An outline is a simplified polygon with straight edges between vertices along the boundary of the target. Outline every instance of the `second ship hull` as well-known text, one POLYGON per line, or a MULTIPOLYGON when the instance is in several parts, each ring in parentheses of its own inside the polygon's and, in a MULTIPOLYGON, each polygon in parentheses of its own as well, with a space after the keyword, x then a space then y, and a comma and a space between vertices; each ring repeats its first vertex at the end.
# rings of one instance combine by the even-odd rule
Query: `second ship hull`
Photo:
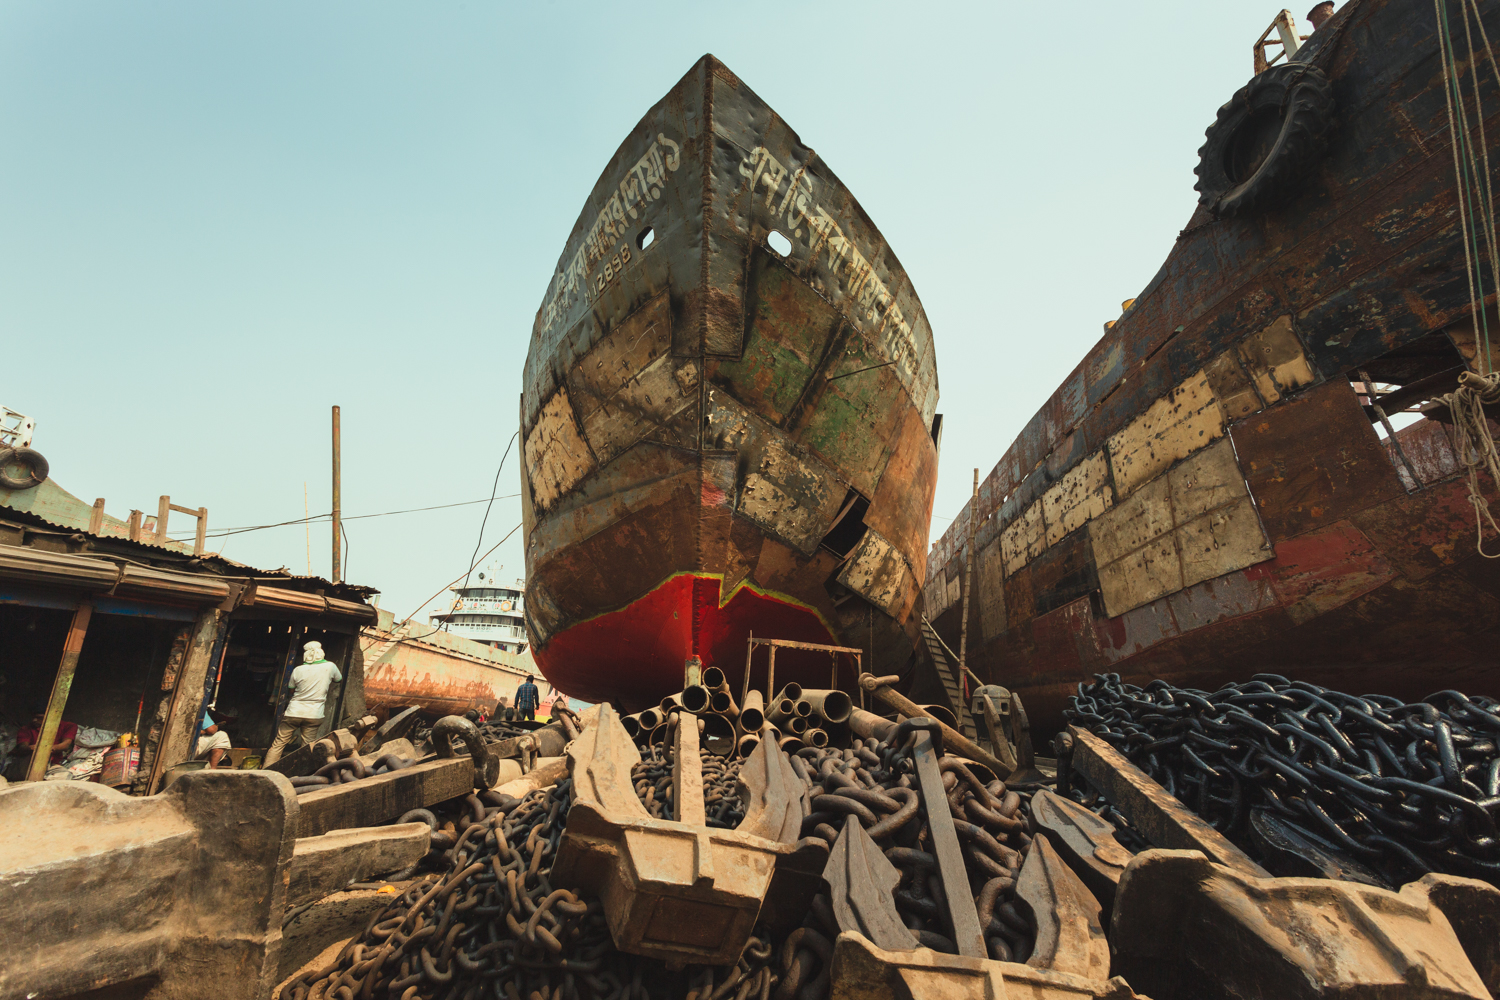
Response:
MULTIPOLYGON (((926 604, 938 630, 955 646, 963 629, 961 593, 973 581, 967 636, 972 666, 986 681, 1020 691, 1032 720, 1044 731, 1059 727, 1068 695, 1094 672, 1117 672, 1139 685, 1157 678, 1206 690, 1269 671, 1341 689, 1417 699, 1446 688, 1500 695, 1500 562, 1477 553, 1475 515, 1447 407, 1428 403, 1422 420, 1396 433, 1400 452, 1383 439, 1363 381, 1398 387, 1383 399, 1395 411, 1454 390, 1460 372, 1487 370, 1476 327, 1489 330, 1492 358, 1500 358, 1500 328, 1489 261, 1484 258, 1482 321, 1470 301, 1435 11, 1416 0, 1365 0, 1347 5, 1317 31, 1295 61, 1326 74, 1332 103, 1325 150, 1287 189, 1283 203, 1220 218, 1200 207, 1155 277, 1026 427, 933 551, 926 604)), ((1500 94, 1489 66, 1459 63, 1471 113, 1476 76, 1490 144, 1500 135, 1500 94)), ((1484 12, 1488 33, 1500 34, 1500 13, 1491 5, 1484 12)), ((1487 475, 1480 476, 1493 510, 1500 502, 1487 475)), ((1500 544, 1487 528, 1485 545, 1492 554, 1500 544)))

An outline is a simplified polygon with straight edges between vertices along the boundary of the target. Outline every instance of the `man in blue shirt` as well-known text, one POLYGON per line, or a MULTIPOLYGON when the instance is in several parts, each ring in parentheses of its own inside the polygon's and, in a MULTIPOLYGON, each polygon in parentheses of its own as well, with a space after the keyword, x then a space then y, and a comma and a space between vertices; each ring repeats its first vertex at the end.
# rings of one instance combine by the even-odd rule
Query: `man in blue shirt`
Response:
POLYGON ((539 690, 534 683, 531 675, 527 675, 525 682, 518 687, 515 698, 515 708, 519 719, 527 721, 535 721, 535 712, 540 702, 539 690))

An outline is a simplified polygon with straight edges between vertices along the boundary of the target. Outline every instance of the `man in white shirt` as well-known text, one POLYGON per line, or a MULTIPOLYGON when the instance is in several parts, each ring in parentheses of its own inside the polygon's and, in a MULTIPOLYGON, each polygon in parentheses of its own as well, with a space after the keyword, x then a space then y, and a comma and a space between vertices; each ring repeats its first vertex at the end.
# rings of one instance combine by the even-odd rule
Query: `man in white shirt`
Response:
POLYGON ((279 759, 295 735, 300 735, 303 742, 312 743, 324 716, 324 707, 331 684, 342 679, 342 674, 334 664, 326 660, 320 642, 313 641, 305 644, 302 664, 292 671, 288 684, 289 700, 280 722, 274 742, 267 752, 264 764, 268 766, 279 759))

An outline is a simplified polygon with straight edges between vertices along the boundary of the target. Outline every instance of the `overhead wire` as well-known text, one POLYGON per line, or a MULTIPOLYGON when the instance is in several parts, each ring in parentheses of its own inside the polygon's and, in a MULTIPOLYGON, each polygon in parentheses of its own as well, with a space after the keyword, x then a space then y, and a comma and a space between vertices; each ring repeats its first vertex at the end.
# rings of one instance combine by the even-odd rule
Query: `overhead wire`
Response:
MULTIPOLYGON (((483 537, 489 514, 497 492, 499 479, 505 463, 519 433, 519 428, 509 441, 498 467, 494 478, 491 497, 486 509, 469 567, 464 579, 463 589, 468 588, 469 576, 477 562, 477 556, 483 537)), ((451 622, 446 619, 443 626, 446 630, 451 622)))
MULTIPOLYGON (((341 521, 345 521, 452 508, 483 503, 491 504, 498 499, 509 499, 522 496, 519 493, 448 504, 438 505, 361 515, 341 516, 341 521)), ((333 517, 330 512, 299 519, 263 525, 239 527, 228 529, 221 532, 207 534, 205 538, 218 538, 248 532, 329 520, 333 517)), ((192 535, 193 531, 185 530, 168 534, 192 535)))
MULTIPOLYGON (((456 577, 418 605, 414 611, 403 619, 393 619, 393 628, 396 621, 408 621, 424 607, 466 576, 477 564, 497 549, 523 526, 524 522, 519 523, 503 538, 473 562, 466 574, 456 577)), ((413 639, 423 639, 443 629, 441 625, 421 636, 405 636, 391 644, 394 646, 413 639)), ((378 642, 384 641, 378 639, 367 646, 362 646, 362 652, 371 648, 378 642)))

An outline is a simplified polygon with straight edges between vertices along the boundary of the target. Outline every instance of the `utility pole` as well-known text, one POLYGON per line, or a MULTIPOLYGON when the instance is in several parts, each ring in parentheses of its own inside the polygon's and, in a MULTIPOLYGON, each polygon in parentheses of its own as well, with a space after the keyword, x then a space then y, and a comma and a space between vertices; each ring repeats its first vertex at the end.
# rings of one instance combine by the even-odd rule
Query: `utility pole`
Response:
POLYGON ((340 407, 335 404, 332 408, 332 567, 331 580, 335 583, 341 582, 341 442, 340 407))

